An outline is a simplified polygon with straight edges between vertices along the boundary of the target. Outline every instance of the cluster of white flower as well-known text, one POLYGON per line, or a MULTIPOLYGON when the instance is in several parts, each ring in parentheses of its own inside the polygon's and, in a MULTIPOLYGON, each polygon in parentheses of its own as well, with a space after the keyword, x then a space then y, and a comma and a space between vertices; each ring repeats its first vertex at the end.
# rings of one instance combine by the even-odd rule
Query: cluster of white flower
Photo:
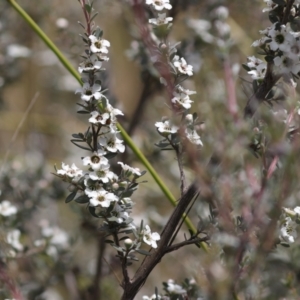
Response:
POLYGON ((11 246, 11 249, 6 253, 2 253, 6 256, 10 257, 14 257, 16 254, 16 252, 20 252, 23 251, 24 247, 19 241, 21 234, 20 230, 16 229, 11 229, 12 223, 13 225, 14 218, 18 211, 17 207, 13 205, 10 201, 6 200, 4 200, 0 202, 0 215, 5 218, 5 224, 7 225, 8 229, 6 232, 6 243, 11 246))
POLYGON ((16 214, 17 212, 17 208, 13 205, 12 205, 10 201, 6 200, 5 200, 1 202, 0 203, 0 215, 5 216, 3 217, 8 217, 16 214))
POLYGON ((34 241, 34 245, 37 247, 41 247, 45 249, 45 253, 50 256, 54 259, 56 260, 59 256, 59 252, 64 251, 69 248, 70 245, 69 240, 69 236, 65 231, 58 227, 52 227, 50 226, 48 221, 43 219, 40 223, 41 231, 43 238, 34 241))
MULTIPOLYGON (((279 74, 290 74, 297 75, 300 71, 300 42, 299 38, 300 36, 300 32, 294 32, 291 28, 290 23, 284 24, 279 23, 281 22, 276 22, 269 27, 264 30, 259 31, 264 36, 260 39, 255 41, 252 45, 254 47, 260 47, 269 52, 272 51, 272 59, 275 66, 274 71, 279 74)), ((259 79, 264 78, 266 68, 264 63, 258 59, 254 57, 251 57, 247 59, 255 64, 255 66, 251 67, 247 64, 252 70, 248 72, 252 77, 254 79, 259 79)), ((272 1, 265 1, 267 4, 269 6, 262 11, 269 11, 274 9, 278 6, 272 1)))
POLYGON ((279 236, 280 240, 284 243, 290 244, 294 243, 296 238, 297 238, 297 225, 299 224, 300 218, 300 207, 298 206, 292 210, 287 208, 283 208, 284 213, 281 217, 280 226, 280 232, 279 236))
MULTIPOLYGON (((138 230, 130 216, 133 205, 130 197, 137 188, 139 184, 135 181, 145 173, 137 169, 120 162, 119 163, 122 169, 119 176, 110 170, 109 159, 113 157, 119 152, 125 152, 125 147, 123 141, 118 136, 119 132, 117 126, 117 115, 124 115, 120 110, 113 107, 109 102, 102 89, 100 77, 99 75, 102 70, 102 62, 109 59, 107 55, 110 42, 102 38, 102 31, 98 28, 90 34, 87 31, 88 40, 84 38, 87 47, 85 61, 80 64, 78 69, 82 77, 83 86, 75 91, 80 94, 84 103, 79 104, 85 114, 92 115, 89 119, 90 127, 85 134, 80 133, 73 135, 75 144, 84 143, 88 146, 83 148, 91 151, 91 155, 82 158, 83 165, 88 167, 87 171, 80 170, 75 164, 69 165, 62 163, 62 169, 57 170, 57 176, 63 180, 71 184, 72 193, 68 197, 68 202, 74 200, 79 203, 87 203, 91 214, 96 217, 103 219, 103 229, 115 227, 117 231, 134 233, 136 240, 129 243, 127 238, 126 253, 133 252, 139 248, 142 241, 147 244, 155 248, 160 237, 158 233, 151 233, 151 228, 147 225, 140 226, 138 230), (77 193, 80 194, 76 199, 77 193)), ((48 237, 50 246, 57 246, 53 239, 58 236, 63 236, 63 234, 58 234, 57 230, 51 229, 54 235, 43 232, 44 237, 48 237)), ((156 0, 154 5, 158 7, 168 8, 167 2, 162 0, 161 7, 156 0)), ((54 254, 53 247, 48 247, 49 251, 54 254)), ((43 240, 36 243, 40 245, 44 243, 43 240)))
POLYGON ((231 29, 227 21, 229 14, 228 8, 220 4, 211 11, 209 16, 211 21, 209 21, 202 19, 189 19, 187 22, 188 26, 193 29, 198 36, 206 43, 213 44, 220 48, 225 48, 230 45, 229 41, 231 29))
MULTIPOLYGON (((186 120, 190 119, 191 114, 188 114, 188 110, 190 109, 193 102, 189 96, 197 93, 184 88, 179 84, 176 84, 172 99, 171 100, 174 108, 179 111, 186 116, 186 120)), ((170 63, 172 66, 172 70, 177 79, 184 77, 193 75, 193 66, 189 65, 184 58, 177 55, 172 55, 172 60, 170 63)), ((178 133, 179 127, 172 124, 170 120, 166 120, 163 118, 162 122, 156 122, 155 125, 159 133, 164 137, 168 139, 168 135, 174 135, 178 133)), ((202 142, 194 127, 193 121, 188 123, 189 126, 185 128, 185 135, 188 140, 192 143, 198 145, 202 145, 202 142)), ((149 19, 149 23, 155 26, 168 25, 168 29, 173 24, 169 23, 173 20, 171 17, 166 17, 166 13, 162 14, 158 13, 158 17, 153 19, 149 19)), ((152 0, 146 0, 146 3, 154 8, 154 10, 159 11, 166 9, 170 10, 172 7, 167 0, 154 1, 152 0)), ((173 53, 176 53, 176 48, 173 48, 173 53)))

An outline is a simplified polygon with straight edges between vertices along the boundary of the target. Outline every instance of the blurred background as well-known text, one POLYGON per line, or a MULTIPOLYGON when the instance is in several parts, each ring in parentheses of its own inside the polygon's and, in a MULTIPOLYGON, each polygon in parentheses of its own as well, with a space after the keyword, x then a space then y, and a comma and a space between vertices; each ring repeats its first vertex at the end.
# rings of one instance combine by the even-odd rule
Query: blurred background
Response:
MULTIPOLYGON (((86 153, 70 143, 71 134, 85 131, 87 127, 86 115, 76 114, 80 98, 74 91, 79 87, 77 81, 67 72, 54 55, 16 12, 12 9, 7 1, 0 1, 0 118, 1 200, 8 199, 31 218, 22 229, 22 243, 30 248, 38 237, 46 219, 50 226, 58 226, 68 235, 70 248, 55 260, 51 261, 46 256, 39 264, 32 262, 30 257, 23 258, 20 265, 9 264, 10 273, 16 277, 19 284, 28 294, 28 299, 76 299, 69 295, 75 281, 82 292, 81 299, 92 299, 93 290, 89 289, 92 285, 96 269, 98 251, 97 224, 84 208, 76 203, 65 204, 68 187, 52 175, 55 165, 59 168, 63 162, 81 167, 81 159, 86 153)), ((222 63, 225 56, 230 61, 236 84, 236 90, 240 115, 252 91, 249 76, 241 67, 247 57, 255 53, 255 49, 250 47, 253 41, 260 38, 258 31, 269 26, 268 15, 262 13, 263 1, 170 0, 178 10, 171 12, 175 22, 168 39, 171 44, 181 41, 179 52, 194 68, 194 76, 185 82, 187 88, 197 91, 192 110, 197 112, 201 121, 208 123, 208 127, 226 112, 225 101, 226 93, 222 63), (220 4, 227 6, 230 14, 226 21, 230 28, 230 47, 219 47, 203 40, 189 24, 190 20, 208 19, 214 6, 220 4)), ((100 13, 94 22, 104 30, 104 38, 111 42, 109 61, 105 63, 106 71, 103 75, 103 86, 109 89, 108 96, 112 104, 123 111, 125 116, 119 122, 130 132, 133 139, 153 165, 175 196, 179 196, 179 175, 175 154, 160 151, 155 145, 160 139, 153 124, 172 113, 166 104, 166 93, 153 73, 142 44, 136 41, 139 33, 131 6, 131 1, 96 0, 93 8, 100 13)), ((85 48, 79 35, 83 31, 77 21, 85 22, 79 2, 68 0, 37 1, 21 0, 17 1, 38 24, 77 69, 85 48)), ((160 282, 173 278, 180 282, 185 278, 199 278, 203 264, 209 264, 209 258, 204 262, 201 257, 203 251, 193 246, 189 246, 167 256, 152 273, 136 300, 145 295, 153 295, 155 286, 160 287, 160 282)), ((146 174, 145 179, 133 199, 136 204, 133 214, 137 221, 143 219, 159 232, 166 221, 172 208, 150 176, 146 174)), ((120 269, 114 251, 106 246, 102 266, 101 299, 118 299, 122 293, 116 277, 121 278, 120 269)), ((130 165, 144 169, 128 147, 122 159, 130 165)), ((190 216, 197 223, 197 215, 208 208, 197 202, 190 216)), ((200 132, 203 143, 211 143, 208 132, 203 127, 200 132)), ((209 158, 210 147, 204 148, 201 155, 204 162, 209 158)), ((193 174, 187 164, 186 172, 189 183, 193 180, 193 174)), ((220 118, 214 130, 219 130, 223 126, 220 118)))

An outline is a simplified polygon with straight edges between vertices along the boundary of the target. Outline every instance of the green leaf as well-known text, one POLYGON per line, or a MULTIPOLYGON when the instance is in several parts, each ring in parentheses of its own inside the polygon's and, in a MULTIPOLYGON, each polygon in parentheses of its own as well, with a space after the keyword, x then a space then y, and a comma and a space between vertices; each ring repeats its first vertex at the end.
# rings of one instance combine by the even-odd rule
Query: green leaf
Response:
POLYGON ((95 210, 96 212, 96 208, 94 207, 89 206, 88 208, 90 213, 91 213, 91 215, 97 218, 98 218, 100 217, 96 214, 95 210))
POLYGON ((77 190, 69 194, 65 200, 65 203, 68 203, 72 201, 75 197, 77 193, 77 190))
POLYGON ((90 20, 91 22, 98 14, 98 12, 96 12, 92 17, 90 20))
POLYGON ((85 4, 85 9, 88 13, 89 15, 91 12, 92 8, 89 4, 85 4))
POLYGON ((251 68, 246 65, 248 64, 242 64, 242 66, 247 72, 252 70, 251 69, 251 68))
POLYGON ((85 136, 81 133, 77 133, 79 134, 72 134, 72 138, 73 137, 77 139, 83 139, 84 137, 85 136))
POLYGON ((112 240, 105 239, 107 240, 104 241, 105 243, 114 244, 114 241, 112 240))
POLYGON ((151 254, 151 253, 145 250, 139 249, 135 250, 135 251, 143 255, 150 256, 151 254))
POLYGON ((284 247, 289 248, 290 246, 288 243, 282 242, 279 244, 284 247))
POLYGON ((75 202, 79 203, 84 204, 89 202, 89 197, 86 195, 82 195, 80 196, 75 199, 75 202))
POLYGON ((80 110, 76 112, 79 114, 90 114, 90 112, 85 110, 80 110))
MULTIPOLYGON (((77 144, 76 142, 78 142, 80 141, 77 141, 71 140, 72 143, 76 146, 84 150, 91 151, 91 148, 85 147, 77 144)), ((81 142, 82 142, 81 140, 80 143, 81 142)))

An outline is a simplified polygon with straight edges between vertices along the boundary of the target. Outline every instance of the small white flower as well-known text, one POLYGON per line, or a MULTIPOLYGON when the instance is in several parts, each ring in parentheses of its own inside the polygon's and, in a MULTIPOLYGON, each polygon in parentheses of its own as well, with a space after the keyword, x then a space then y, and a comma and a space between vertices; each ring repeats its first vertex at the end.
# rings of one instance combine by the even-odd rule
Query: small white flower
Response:
POLYGON ((50 244, 59 248, 64 249, 68 248, 69 244, 69 236, 65 231, 58 227, 52 227, 46 224, 45 222, 45 226, 42 226, 42 234, 45 238, 49 239, 49 244, 50 244))
POLYGON ((85 101, 90 101, 93 97, 98 100, 99 99, 102 97, 102 94, 100 93, 101 87, 99 84, 95 84, 92 86, 91 87, 89 83, 84 83, 82 87, 76 90, 75 94, 80 93, 81 93, 81 99, 85 101))
POLYGON ((152 246, 150 247, 157 248, 157 241, 160 240, 160 236, 157 232, 151 233, 151 230, 149 226, 150 225, 146 225, 143 230, 142 232, 143 236, 143 241, 147 244, 152 246))
POLYGON ((189 97, 189 96, 183 93, 175 93, 174 95, 175 97, 171 99, 172 103, 173 103, 179 106, 185 108, 183 109, 187 109, 191 108, 191 103, 193 103, 193 102, 189 97))
POLYGON ((287 31, 285 25, 281 25, 280 30, 281 31, 276 30, 276 26, 272 26, 272 27, 269 31, 268 35, 272 38, 272 40, 269 44, 271 50, 275 51, 279 49, 279 50, 284 51, 288 51, 289 47, 289 44, 293 42, 294 41, 294 37, 287 31))
POLYGON ((112 121, 115 121, 116 120, 116 116, 119 115, 124 115, 122 111, 118 109, 113 107, 109 102, 107 98, 105 96, 104 101, 105 99, 104 107, 105 105, 104 110, 104 111, 110 114, 110 117, 112 121))
POLYGON ((123 141, 117 138, 116 134, 117 133, 112 131, 108 133, 103 137, 101 137, 99 141, 102 146, 105 147, 107 151, 111 152, 115 152, 119 151, 120 152, 124 152, 125 150, 125 146, 123 145, 123 141))
POLYGON ((91 41, 90 49, 93 53, 97 53, 106 54, 108 53, 108 51, 107 47, 110 47, 110 42, 104 39, 99 38, 99 39, 95 36, 94 35, 90 35, 89 37, 90 43, 91 41))
POLYGON ((158 12, 158 18, 154 19, 156 18, 149 19, 149 23, 157 26, 165 25, 172 21, 174 19, 171 17, 166 17, 166 13, 160 14, 158 12))
POLYGON ((92 55, 90 58, 80 64, 78 69, 79 73, 95 70, 100 70, 102 65, 102 62, 98 60, 97 56, 96 55, 92 55))
POLYGON ((6 239, 7 243, 11 245, 14 249, 18 251, 22 251, 24 248, 22 244, 21 244, 19 240, 21 232, 17 229, 8 232, 6 239))
POLYGON ((264 68, 266 68, 266 64, 260 59, 255 57, 256 56, 249 56, 251 57, 247 57, 247 66, 250 68, 258 69, 263 68, 260 66, 264 65, 264 68))
POLYGON ((188 26, 193 29, 196 33, 204 42, 209 43, 213 43, 215 39, 215 37, 209 33, 209 31, 211 28, 211 24, 209 21, 200 19, 191 19, 187 21, 188 26))
POLYGON ((185 130, 186 136, 190 142, 196 145, 200 145, 203 146, 203 144, 200 137, 195 130, 193 130, 188 128, 185 130))
POLYGON ((69 165, 62 163, 62 169, 58 170, 57 169, 57 174, 61 175, 65 175, 71 178, 72 178, 73 181, 78 181, 83 175, 83 171, 76 167, 77 166, 73 163, 71 167, 69 167, 69 165))
POLYGON ((294 208, 294 212, 300 216, 300 207, 298 206, 294 208))
POLYGON ((181 285, 176 284, 174 280, 170 279, 169 279, 167 283, 168 287, 167 285, 167 291, 170 293, 179 294, 183 295, 181 294, 185 294, 188 292, 180 286, 181 285))
POLYGON ((128 175, 134 174, 138 176, 141 176, 140 170, 137 168, 133 168, 128 165, 121 162, 118 162, 118 164, 120 164, 122 168, 125 172, 125 173, 127 172, 130 174, 128 175))
POLYGON ((283 55, 281 57, 277 56, 274 59, 274 63, 277 68, 277 70, 276 71, 281 74, 287 74, 291 73, 296 75, 300 70, 300 64, 299 60, 295 61, 290 58, 283 55))
POLYGON ((88 156, 84 158, 82 158, 83 162, 83 165, 89 165, 91 166, 93 170, 98 170, 102 164, 107 165, 108 163, 108 159, 102 155, 106 154, 106 152, 102 150, 98 150, 98 152, 95 152, 92 156, 88 156))
POLYGON ((266 2, 267 7, 262 10, 262 12, 267 12, 272 10, 276 8, 278 5, 276 4, 271 0, 264 0, 264 2, 266 2))
POLYGON ((265 77, 267 68, 265 64, 265 68, 263 68, 263 64, 260 68, 249 71, 248 74, 252 76, 250 77, 254 80, 256 80, 263 79, 265 77))
POLYGON ((193 66, 187 64, 187 63, 184 58, 181 58, 180 61, 178 56, 175 56, 173 62, 174 65, 181 74, 187 74, 185 75, 192 76, 193 74, 193 66))
POLYGON ((155 10, 162 11, 160 10, 166 9, 170 10, 172 7, 173 6, 169 3, 170 1, 168 0, 146 0, 146 4, 148 5, 152 5, 153 6, 155 10))
POLYGON ((265 36, 260 39, 253 42, 251 46, 254 47, 259 47, 265 44, 266 42, 266 41, 270 38, 265 36))
POLYGON ((118 197, 112 193, 110 193, 104 190, 105 189, 101 189, 99 190, 92 191, 88 190, 85 190, 85 192, 88 196, 90 199, 90 205, 94 207, 100 206, 105 207, 109 207, 111 203, 111 202, 115 202, 118 201, 118 197))
POLYGON ((98 124, 99 123, 103 125, 106 125, 107 121, 110 119, 110 115, 107 113, 100 114, 98 111, 95 111, 91 112, 92 117, 89 118, 89 122, 94 124, 98 124))
POLYGON ((288 244, 294 243, 295 239, 297 236, 296 228, 296 224, 290 217, 286 217, 280 229, 280 239, 285 242, 290 243, 288 244))
POLYGON ((155 125, 156 126, 158 131, 164 135, 167 135, 176 133, 178 131, 178 127, 174 125, 171 125, 170 121, 168 120, 167 120, 163 122, 156 122, 155 125))
POLYGON ((96 167, 98 168, 93 172, 90 173, 89 176, 92 180, 100 180, 104 183, 108 183, 114 177, 114 173, 109 170, 110 165, 108 164, 100 164, 96 167))
POLYGON ((7 200, 5 200, 0 203, 0 215, 1 215, 5 217, 7 217, 13 215, 17 213, 17 208, 13 205, 7 200))

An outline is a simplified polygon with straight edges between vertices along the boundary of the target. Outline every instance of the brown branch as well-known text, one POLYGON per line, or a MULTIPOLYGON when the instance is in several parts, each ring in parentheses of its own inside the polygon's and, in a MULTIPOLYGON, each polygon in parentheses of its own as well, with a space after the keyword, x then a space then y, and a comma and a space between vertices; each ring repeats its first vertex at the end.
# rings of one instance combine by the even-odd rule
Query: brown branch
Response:
POLYGON ((202 238, 197 237, 190 240, 188 240, 178 243, 174 245, 170 246, 166 249, 164 254, 166 254, 172 252, 181 248, 187 245, 195 244, 208 241, 211 238, 207 236, 202 238))
POLYGON ((147 256, 142 264, 137 271, 133 279, 128 284, 124 285, 124 292, 121 300, 128 300, 133 299, 139 290, 143 285, 149 275, 154 268, 161 260, 165 254, 168 248, 169 242, 173 235, 174 231, 180 221, 183 214, 193 199, 198 196, 199 192, 198 184, 195 181, 187 190, 184 194, 180 199, 177 206, 174 210, 162 232, 160 242, 159 240, 158 248, 153 250, 150 256, 147 256))

